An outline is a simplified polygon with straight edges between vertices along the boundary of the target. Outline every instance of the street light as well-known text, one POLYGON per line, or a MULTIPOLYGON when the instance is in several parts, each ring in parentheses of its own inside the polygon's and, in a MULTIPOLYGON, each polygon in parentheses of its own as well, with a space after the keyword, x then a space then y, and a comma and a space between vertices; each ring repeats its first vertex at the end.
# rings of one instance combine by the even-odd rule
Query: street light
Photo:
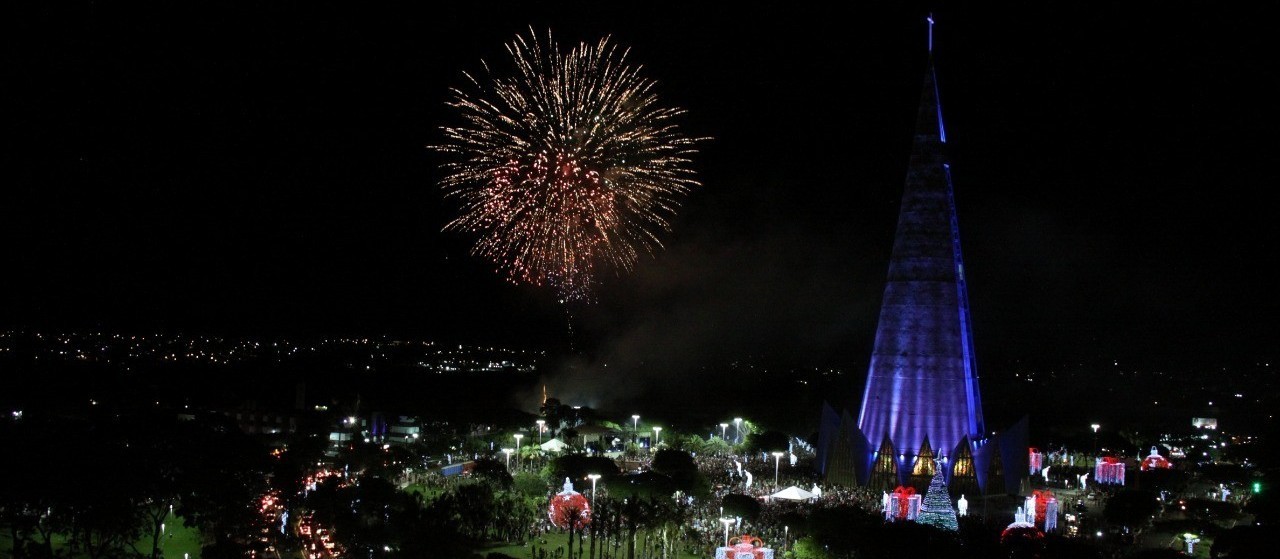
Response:
POLYGON ((599 474, 588 474, 587 477, 591 480, 592 484, 591 502, 592 512, 593 517, 595 513, 595 508, 594 499, 596 492, 596 481, 602 476, 599 474))
POLYGON ((784 552, 787 548, 787 545, 789 541, 789 526, 784 526, 784 544, 783 548, 784 552))
POLYGON ((521 439, 525 435, 518 433, 514 435, 516 442, 517 470, 520 464, 520 456, 519 451, 521 439))
POLYGON ((724 547, 727 548, 729 547, 729 526, 734 523, 734 519, 722 517, 718 520, 725 526, 725 542, 724 547))
POLYGON ((638 441, 638 419, 641 417, 637 414, 632 414, 633 424, 633 438, 638 441))
POLYGON ((504 448, 500 450, 506 455, 506 466, 509 471, 510 468, 510 456, 512 452, 512 448, 504 448))
POLYGON ((741 441, 741 428, 742 418, 738 417, 734 417, 735 431, 735 442, 740 443, 741 441))
POLYGON ((656 447, 659 442, 660 438, 660 434, 662 427, 655 426, 653 429, 655 436, 654 447, 656 447))
POLYGON ((726 440, 726 431, 728 424, 726 423, 720 423, 719 426, 721 427, 722 431, 722 440, 726 440))
POLYGON ((775 458, 775 488, 778 484, 778 475, 779 469, 780 459, 784 452, 778 451, 773 451, 772 454, 775 458))
POLYGON ((1095 454, 1098 452, 1097 433, 1100 427, 1100 424, 1095 423, 1090 425, 1094 433, 1095 450, 1095 454))
POLYGON ((539 419, 534 422, 538 425, 539 445, 543 444, 542 443, 542 434, 545 424, 545 420, 539 419))

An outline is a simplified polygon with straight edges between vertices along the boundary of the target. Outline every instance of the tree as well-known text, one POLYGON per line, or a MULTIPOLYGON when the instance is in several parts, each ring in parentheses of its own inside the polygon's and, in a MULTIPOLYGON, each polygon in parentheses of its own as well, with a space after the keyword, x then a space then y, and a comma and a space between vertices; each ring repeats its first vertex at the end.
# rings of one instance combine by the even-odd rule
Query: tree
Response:
POLYGON ((431 503, 429 507, 433 514, 448 521, 455 529, 465 536, 477 539, 487 539, 488 530, 497 514, 496 498, 491 485, 486 483, 463 483, 440 496, 431 503))
POLYGON ((269 455, 261 444, 242 432, 227 419, 202 419, 190 425, 189 438, 184 445, 186 456, 183 460, 183 493, 175 510, 187 526, 198 526, 207 539, 213 539, 213 547, 234 554, 259 541, 263 520, 257 509, 259 499, 267 490, 266 473, 269 469, 269 455), (216 456, 217 460, 209 460, 208 456, 216 456))
POLYGON ((760 502, 753 497, 742 494, 727 494, 722 499, 722 505, 726 515, 739 517, 748 521, 755 521, 759 516, 762 508, 760 502))
POLYGON ((53 555, 52 538, 55 533, 69 533, 71 516, 68 505, 77 489, 65 480, 76 478, 79 467, 75 447, 62 441, 75 429, 51 422, 29 418, 20 422, 0 422, 0 448, 5 448, 7 459, 0 460, 0 478, 8 481, 0 484, 0 523, 7 526, 12 547, 12 556, 17 559, 23 559, 28 555, 49 557, 53 555))
POLYGON ((503 489, 510 488, 513 481, 512 475, 503 463, 498 461, 486 458, 482 458, 474 461, 474 466, 470 473, 472 477, 486 481, 495 485, 496 488, 503 489))
MULTIPOLYGON (((885 534, 887 528, 881 516, 857 505, 839 505, 834 507, 818 508, 812 511, 806 530, 808 534, 807 539, 814 545, 807 548, 811 550, 820 549, 823 553, 818 557, 897 557, 886 547, 891 544, 885 534)), ((895 526, 910 525, 925 531, 939 534, 944 533, 910 523, 894 523, 895 526)), ((932 549, 919 545, 918 550, 928 549, 933 557, 932 549)), ((796 541, 797 548, 801 546, 801 541, 796 541)), ((912 543, 920 543, 918 538, 912 543)))
POLYGON ((664 449, 657 452, 654 456, 651 466, 653 470, 663 474, 670 475, 679 472, 691 470, 696 470, 697 466, 692 456, 687 452, 679 450, 664 449))
POLYGON ((575 484, 585 479, 588 474, 598 474, 607 478, 620 474, 619 468, 613 460, 599 456, 588 456, 581 454, 567 454, 555 458, 547 467, 546 472, 555 485, 559 485, 565 477, 573 480, 575 484))
POLYGON ((670 498, 675 490, 674 482, 668 476, 652 471, 608 478, 600 481, 605 482, 608 493, 616 497, 629 499, 670 498))
POLYGON ((573 559, 573 545, 576 535, 580 537, 582 530, 587 527, 590 521, 587 502, 579 493, 569 498, 553 497, 551 517, 552 524, 567 530, 569 535, 568 554, 568 559, 573 559))
POLYGON ((0 431, 0 445, 24 450, 21 460, 0 461, 0 503, 3 519, 10 527, 14 555, 21 558, 29 551, 41 557, 54 556, 53 539, 58 534, 71 546, 71 554, 93 557, 159 557, 162 526, 180 516, 187 526, 198 526, 205 537, 215 541, 209 558, 221 553, 234 555, 259 539, 261 518, 254 506, 265 490, 267 452, 233 425, 203 419, 179 420, 171 413, 158 413, 146 408, 125 411, 115 410, 86 422, 67 418, 31 420, 0 431), (92 487, 90 491, 72 481, 84 478, 92 487), (85 478, 86 464, 91 466, 92 476, 85 478))
POLYGON ((951 500, 943 479, 943 470, 938 468, 924 496, 918 520, 921 524, 927 525, 954 532, 958 530, 958 525, 956 513, 952 505, 951 500))
POLYGON ((682 499, 668 500, 664 499, 654 501, 659 505, 655 519, 660 528, 662 552, 663 559, 667 559, 674 554, 676 545, 672 541, 672 536, 679 534, 682 526, 687 526, 693 513, 692 508, 687 500, 682 499))
POLYGON ((704 443, 699 451, 704 454, 716 456, 721 456, 728 455, 732 450, 732 446, 725 440, 718 437, 708 440, 704 443))
POLYGON ((1256 526, 1236 526, 1218 535, 1213 541, 1210 555, 1216 559, 1224 559, 1242 557, 1264 557, 1274 552, 1268 527, 1256 526))
POLYGON ((1175 492, 1179 492, 1185 488, 1190 478, 1187 472, 1181 470, 1169 468, 1153 468, 1146 471, 1138 471, 1136 478, 1136 486, 1145 489, 1155 491, 1167 490, 1175 492))
POLYGON ((107 481, 101 483, 91 492, 80 492, 71 497, 70 506, 74 538, 89 559, 98 559, 122 554, 125 548, 141 537, 143 520, 140 510, 135 501, 137 488, 127 481, 129 477, 122 455, 125 447, 108 437, 103 437, 94 443, 84 442, 84 450, 89 463, 95 464, 99 475, 107 481))
POLYGON ((1108 522, 1132 528, 1144 525, 1159 510, 1159 503, 1153 493, 1145 491, 1131 490, 1122 490, 1108 498, 1103 514, 1108 522))
MULTIPOLYGON (((380 478, 366 476, 356 484, 341 486, 336 483, 324 483, 308 497, 308 503, 314 507, 317 520, 333 527, 333 538, 352 556, 366 558, 390 557, 403 548, 415 549, 421 546, 409 540, 420 536, 419 521, 422 511, 416 499, 408 493, 400 491, 389 482, 380 478)), ((488 488, 481 484, 471 484, 476 487, 488 488)))
POLYGON ((1262 525, 1274 525, 1280 522, 1280 498, 1275 491, 1264 491, 1257 494, 1251 495, 1244 507, 1244 511, 1255 516, 1255 523, 1262 525))
POLYGON ((773 430, 756 433, 752 433, 747 437, 746 446, 748 452, 756 453, 761 452, 788 451, 790 438, 784 433, 773 430))
POLYGON ((540 475, 530 472, 519 472, 513 478, 513 482, 512 486, 515 491, 527 498, 540 500, 546 497, 549 489, 547 482, 540 475))
POLYGON ((711 484, 699 470, 692 456, 688 452, 677 450, 665 449, 657 452, 652 462, 653 470, 670 478, 674 489, 682 492, 687 495, 702 498, 709 496, 711 491, 711 484))
POLYGON ((804 537, 795 541, 792 547, 792 553, 795 559, 826 559, 830 556, 823 547, 812 537, 804 537))
MULTIPOLYGON (((293 504, 303 494, 303 485, 307 477, 315 467, 316 463, 322 459, 329 443, 328 436, 328 425, 324 424, 323 433, 305 430, 295 434, 289 438, 285 451, 275 459, 271 467, 272 477, 277 488, 281 489, 281 495, 287 504, 293 504)), ((307 429, 317 429, 313 422, 305 421, 301 424, 307 429)))
POLYGON ((1238 517, 1239 510, 1235 504, 1212 499, 1196 498, 1189 498, 1184 500, 1186 517, 1193 519, 1207 521, 1226 521, 1238 517))

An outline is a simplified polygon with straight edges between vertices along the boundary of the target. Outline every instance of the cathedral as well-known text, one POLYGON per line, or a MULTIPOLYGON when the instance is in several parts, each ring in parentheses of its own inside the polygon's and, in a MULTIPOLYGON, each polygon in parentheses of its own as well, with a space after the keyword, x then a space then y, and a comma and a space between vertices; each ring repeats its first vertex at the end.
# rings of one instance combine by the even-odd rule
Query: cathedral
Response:
POLYGON ((891 489, 900 485, 924 489, 939 467, 954 492, 1016 493, 1027 471, 1027 431, 1025 419, 999 435, 985 430, 969 307, 950 167, 946 155, 946 136, 932 52, 932 32, 930 28, 930 50, 893 248, 865 387, 856 417, 825 404, 820 421, 817 468, 828 482, 891 489))

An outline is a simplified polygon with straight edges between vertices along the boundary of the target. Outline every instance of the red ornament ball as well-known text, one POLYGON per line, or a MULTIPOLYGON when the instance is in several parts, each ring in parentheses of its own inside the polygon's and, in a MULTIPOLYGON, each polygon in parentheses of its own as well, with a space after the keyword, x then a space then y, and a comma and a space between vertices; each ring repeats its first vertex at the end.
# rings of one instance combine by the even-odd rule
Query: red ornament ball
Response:
POLYGON ((586 497, 576 492, 566 493, 562 492, 552 497, 548 509, 549 520, 559 529, 582 529, 590 523, 590 504, 586 497))

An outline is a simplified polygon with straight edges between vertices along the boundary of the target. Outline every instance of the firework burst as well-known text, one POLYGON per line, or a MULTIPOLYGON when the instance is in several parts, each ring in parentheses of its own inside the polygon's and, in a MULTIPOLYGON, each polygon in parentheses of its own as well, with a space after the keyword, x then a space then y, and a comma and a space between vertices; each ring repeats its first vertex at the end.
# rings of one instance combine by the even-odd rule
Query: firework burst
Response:
POLYGON ((658 234, 667 230, 683 196, 699 185, 688 163, 700 138, 684 137, 673 121, 684 110, 659 106, 654 81, 641 76, 640 67, 627 64, 627 50, 610 43, 607 37, 595 44, 581 43, 566 54, 548 34, 544 40, 531 32, 506 44, 515 70, 509 75, 498 75, 486 65, 482 79, 466 74, 470 90, 454 89, 448 105, 460 114, 461 125, 444 128, 445 142, 434 148, 450 156, 441 183, 447 197, 460 201, 461 213, 444 228, 477 236, 471 253, 490 260, 514 283, 553 286, 564 299, 589 299, 599 271, 630 272, 641 255, 662 247, 658 234))

